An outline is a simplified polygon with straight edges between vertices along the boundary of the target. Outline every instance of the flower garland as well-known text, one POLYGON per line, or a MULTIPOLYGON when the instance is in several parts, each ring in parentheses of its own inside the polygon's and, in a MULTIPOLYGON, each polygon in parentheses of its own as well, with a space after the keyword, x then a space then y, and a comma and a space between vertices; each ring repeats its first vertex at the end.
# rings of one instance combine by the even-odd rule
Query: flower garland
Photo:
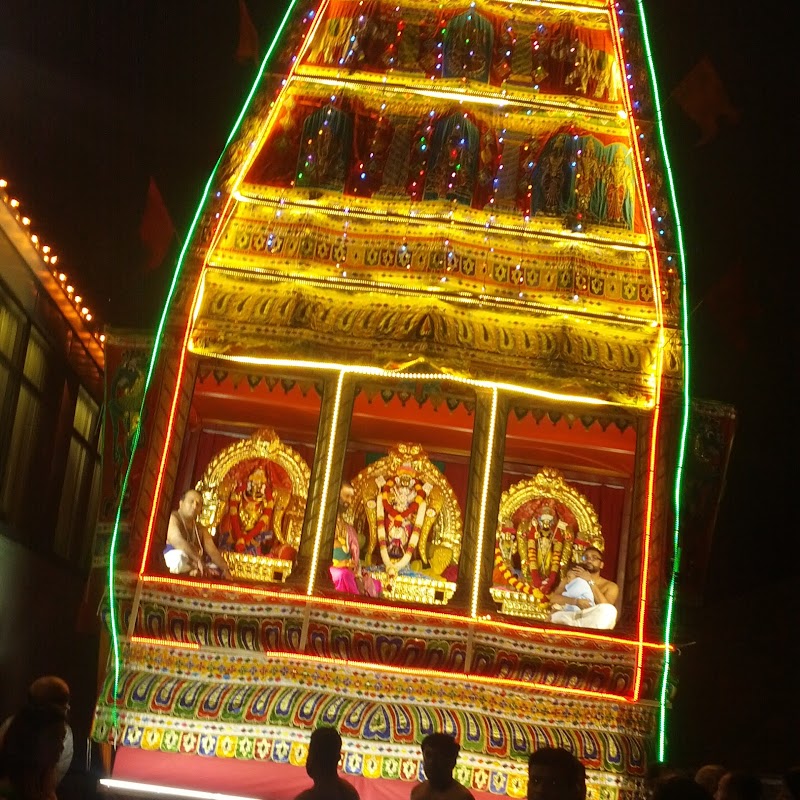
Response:
POLYGON ((415 481, 416 497, 409 506, 405 513, 398 512, 389 500, 389 491, 395 484, 394 479, 390 479, 380 486, 376 505, 377 517, 377 529, 381 558, 386 568, 395 574, 399 572, 408 565, 416 549, 420 537, 422 524, 427 508, 427 496, 432 487, 428 484, 421 484, 415 481), (386 521, 387 516, 392 523, 392 527, 400 527, 405 519, 414 514, 414 522, 411 534, 404 550, 404 554, 399 561, 393 561, 388 552, 386 521))
POLYGON ((537 587, 531 585, 517 578, 506 565, 499 547, 496 543, 495 552, 495 566, 501 574, 504 581, 513 589, 518 592, 531 595, 538 601, 543 601, 545 597, 544 593, 537 587))

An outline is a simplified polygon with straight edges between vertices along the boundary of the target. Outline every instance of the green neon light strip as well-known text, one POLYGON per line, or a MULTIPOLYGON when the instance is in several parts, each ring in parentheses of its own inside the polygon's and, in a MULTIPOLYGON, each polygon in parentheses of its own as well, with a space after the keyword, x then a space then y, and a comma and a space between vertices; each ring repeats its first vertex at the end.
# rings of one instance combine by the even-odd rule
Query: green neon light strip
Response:
POLYGON ((264 58, 240 112, 224 145, 222 152, 210 174, 197 209, 181 249, 156 333, 155 341, 148 368, 138 422, 132 440, 131 452, 121 488, 109 549, 108 588, 114 667, 114 689, 112 715, 113 726, 117 728, 118 720, 117 699, 119 695, 119 686, 121 665, 119 635, 116 618, 115 573, 114 568, 123 503, 130 477, 134 458, 140 437, 145 404, 161 345, 168 313, 191 240, 210 194, 213 181, 228 148, 238 131, 260 83, 277 44, 299 0, 291 0, 264 58))
POLYGON ((664 662, 659 701, 659 722, 657 748, 658 761, 665 761, 667 752, 667 696, 671 663, 670 650, 676 589, 676 580, 680 559, 680 546, 679 539, 682 505, 681 495, 688 430, 690 407, 690 355, 687 288, 683 234, 677 202, 673 175, 666 144, 658 86, 650 43, 645 12, 642 0, 637 1, 646 58, 653 94, 653 99, 658 136, 669 189, 669 198, 674 219, 681 284, 681 322, 683 338, 684 372, 682 417, 673 502, 674 513, 673 548, 673 567, 668 589, 666 615, 664 631, 664 662))

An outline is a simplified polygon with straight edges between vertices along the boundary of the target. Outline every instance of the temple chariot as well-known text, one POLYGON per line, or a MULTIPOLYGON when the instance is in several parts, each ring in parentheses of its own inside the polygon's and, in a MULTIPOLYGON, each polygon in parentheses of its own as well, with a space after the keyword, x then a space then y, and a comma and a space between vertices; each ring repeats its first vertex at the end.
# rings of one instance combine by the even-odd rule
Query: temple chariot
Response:
POLYGON ((139 342, 109 335, 109 371, 154 347, 154 359, 136 362, 148 388, 140 411, 107 424, 109 484, 123 500, 105 520, 113 557, 105 616, 111 635, 109 666, 96 708, 94 738, 116 746, 115 775, 131 778, 166 774, 169 786, 208 787, 258 797, 289 797, 308 782, 302 770, 310 732, 319 725, 334 725, 344 738, 343 770, 365 797, 406 796, 422 774, 419 742, 428 732, 451 732, 462 744, 457 777, 479 797, 525 797, 527 753, 546 744, 568 747, 587 765, 591 798, 639 798, 664 711, 665 620, 672 569, 676 477, 686 413, 680 255, 635 6, 604 2, 380 2, 376 0, 297 0, 260 73, 255 91, 207 188, 154 340, 139 342), (168 573, 163 556, 168 521, 188 488, 202 496, 201 516, 229 572, 168 573))

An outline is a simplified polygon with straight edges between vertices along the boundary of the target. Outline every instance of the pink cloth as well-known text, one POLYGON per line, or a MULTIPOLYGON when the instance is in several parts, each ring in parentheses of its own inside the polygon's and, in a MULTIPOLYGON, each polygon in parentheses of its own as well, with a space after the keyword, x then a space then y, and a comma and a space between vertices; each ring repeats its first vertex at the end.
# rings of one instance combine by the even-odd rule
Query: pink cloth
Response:
MULTIPOLYGON (((362 594, 360 590, 354 574, 353 570, 347 567, 338 567, 332 566, 328 568, 336 590, 341 592, 353 594, 362 594)), ((382 586, 381 582, 374 578, 366 571, 362 571, 361 576, 364 589, 363 593, 371 597, 379 597, 382 591, 382 586)))
POLYGON ((329 569, 334 586, 337 591, 353 594, 360 594, 352 569, 345 567, 339 567, 331 566, 329 569))

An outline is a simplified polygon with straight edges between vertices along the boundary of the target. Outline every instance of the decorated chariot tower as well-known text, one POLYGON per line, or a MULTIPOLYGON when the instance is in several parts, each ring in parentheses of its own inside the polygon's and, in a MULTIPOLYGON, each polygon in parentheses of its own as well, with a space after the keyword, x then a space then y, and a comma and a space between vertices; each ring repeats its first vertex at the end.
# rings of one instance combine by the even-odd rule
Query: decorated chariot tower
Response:
POLYGON ((313 728, 335 726, 344 741, 342 769, 364 798, 406 796, 422 775, 420 742, 429 732, 450 732, 462 745, 456 775, 478 797, 525 797, 528 753, 545 745, 568 747, 586 764, 591 798, 642 797, 646 764, 662 749, 669 684, 669 614, 680 505, 680 468, 688 409, 681 245, 641 6, 598 0, 479 0, 440 4, 420 0, 294 0, 209 184, 180 259, 150 360, 140 362, 142 405, 107 424, 109 483, 120 500, 106 519, 111 555, 105 616, 111 635, 109 668, 97 705, 94 737, 116 745, 115 775, 250 796, 291 798, 308 782, 302 769, 313 728))

